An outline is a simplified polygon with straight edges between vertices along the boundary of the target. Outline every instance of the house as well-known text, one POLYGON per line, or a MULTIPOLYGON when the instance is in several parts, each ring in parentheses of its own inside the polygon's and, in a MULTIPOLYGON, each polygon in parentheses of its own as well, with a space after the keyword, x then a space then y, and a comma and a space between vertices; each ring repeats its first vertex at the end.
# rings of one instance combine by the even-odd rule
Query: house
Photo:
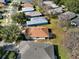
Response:
POLYGON ((7 0, 0 0, 0 3, 3 3, 5 4, 9 1, 7 0))
POLYGON ((27 41, 22 41, 21 43, 20 41, 19 48, 21 56, 21 59, 27 59, 25 58, 30 59, 56 59, 56 56, 54 50, 54 46, 49 44, 42 43, 38 43, 27 41))
POLYGON ((22 5, 21 3, 22 9, 23 12, 34 11, 34 8, 32 4, 30 3, 23 3, 22 5))
POLYGON ((27 21, 26 24, 28 26, 35 26, 39 25, 48 24, 48 20, 44 17, 34 17, 29 20, 31 21, 27 21))
POLYGON ((52 1, 43 1, 43 4, 47 5, 55 3, 52 1))
POLYGON ((49 14, 58 15, 64 12, 64 11, 62 7, 60 7, 53 9, 49 9, 48 12, 49 14))
POLYGON ((19 2, 25 3, 29 2, 32 3, 32 0, 16 0, 14 1, 21 3, 19 2))
POLYGON ((33 5, 31 3, 27 2, 26 3, 22 3, 21 6, 25 8, 26 7, 33 7, 33 5))
POLYGON ((58 8, 60 6, 56 5, 53 1, 43 1, 43 3, 42 7, 44 11, 44 14, 49 14, 49 12, 48 11, 52 9, 58 8))
POLYGON ((32 39, 38 39, 36 40, 41 39, 48 39, 49 37, 49 29, 46 27, 40 26, 36 26, 38 27, 32 27, 26 28, 24 32, 23 32, 26 37, 27 40, 27 36, 28 37, 32 39))
POLYGON ((34 8, 32 7, 25 7, 27 8, 22 8, 22 12, 29 12, 34 11, 34 8))
POLYGON ((79 26, 79 15, 77 15, 77 17, 72 20, 71 21, 71 25, 79 26))
POLYGON ((43 5, 46 6, 53 8, 58 8, 60 6, 56 5, 53 1, 43 1, 43 5))
POLYGON ((71 20, 76 17, 76 14, 72 12, 68 11, 64 13, 63 13, 59 15, 58 14, 58 19, 61 20, 71 20))
POLYGON ((25 12, 25 15, 28 16, 33 17, 42 16, 42 14, 41 13, 37 11, 32 11, 34 12, 25 12))

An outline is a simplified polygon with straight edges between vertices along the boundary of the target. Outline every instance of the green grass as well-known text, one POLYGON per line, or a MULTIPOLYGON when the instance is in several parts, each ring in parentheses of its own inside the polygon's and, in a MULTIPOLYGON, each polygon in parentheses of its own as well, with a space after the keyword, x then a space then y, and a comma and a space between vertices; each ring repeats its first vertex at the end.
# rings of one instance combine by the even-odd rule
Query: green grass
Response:
POLYGON ((6 57, 6 59, 16 59, 16 53, 12 51, 10 51, 6 57))
POLYGON ((60 28, 58 25, 58 20, 56 19, 51 18, 53 19, 50 20, 51 24, 45 25, 43 25, 49 28, 51 28, 52 32, 56 35, 56 38, 49 41, 52 43, 54 44, 52 45, 57 45, 58 46, 58 50, 60 58, 61 59, 69 59, 68 53, 67 49, 64 48, 61 43, 64 37, 64 33, 65 35, 63 28, 60 28))
POLYGON ((61 58, 62 59, 69 59, 68 53, 66 52, 68 52, 64 47, 60 46, 59 47, 58 45, 59 55, 61 58))
MULTIPOLYGON (((47 40, 43 41, 38 41, 42 43, 47 42, 45 43, 49 42, 47 43, 55 45, 58 47, 58 52, 57 50, 58 55, 58 59, 69 59, 69 57, 67 49, 63 47, 61 43, 62 43, 64 36, 65 32, 64 34, 64 29, 60 27, 59 26, 58 21, 59 23, 58 19, 54 18, 50 18, 50 22, 51 24, 46 25, 42 25, 48 27, 49 29, 50 27, 52 31, 56 36, 57 37, 51 40, 49 40, 45 41, 47 40)), ((36 5, 36 10, 40 12, 41 12, 39 7, 37 6, 36 5)), ((48 17, 48 16, 47 15, 47 17, 48 17)))

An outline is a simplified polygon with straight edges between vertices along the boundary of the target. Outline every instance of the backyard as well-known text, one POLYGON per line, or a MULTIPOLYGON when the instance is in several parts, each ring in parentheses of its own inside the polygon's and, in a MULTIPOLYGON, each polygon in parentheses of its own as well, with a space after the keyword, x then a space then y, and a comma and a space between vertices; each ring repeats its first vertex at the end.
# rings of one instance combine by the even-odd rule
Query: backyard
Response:
POLYGON ((51 29, 54 34, 56 35, 56 38, 49 40, 40 40, 37 42, 41 42, 45 43, 43 42, 55 45, 56 54, 58 59, 69 59, 69 55, 67 53, 68 51, 63 47, 62 43, 64 36, 65 32, 64 32, 63 28, 59 27, 58 20, 57 19, 53 19, 53 17, 50 21, 51 24, 46 25, 42 25, 45 26, 51 29))

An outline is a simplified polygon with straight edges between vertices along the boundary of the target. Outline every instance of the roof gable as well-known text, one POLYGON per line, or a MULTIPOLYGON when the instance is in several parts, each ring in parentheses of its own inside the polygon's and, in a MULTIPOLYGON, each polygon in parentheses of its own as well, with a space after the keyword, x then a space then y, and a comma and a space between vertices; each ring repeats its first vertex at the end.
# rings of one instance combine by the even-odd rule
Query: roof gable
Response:
POLYGON ((31 12, 25 12, 25 15, 33 17, 34 16, 39 16, 43 15, 39 12, 35 11, 31 12))
POLYGON ((55 55, 54 55, 54 48, 53 45, 48 45, 48 44, 40 44, 40 43, 34 43, 34 42, 26 42, 26 47, 27 47, 26 51, 24 52, 24 54, 21 55, 21 57, 22 59, 26 59, 27 58, 27 59, 55 59, 55 55), (45 49, 48 49, 49 51, 46 50, 45 49), (27 46, 29 46, 29 48, 27 46), (50 56, 50 55, 52 55, 50 56), (50 47, 50 48, 49 47, 50 47), (51 47, 52 47, 52 48, 51 47), (51 49, 50 48, 51 48, 51 49), (48 53, 47 53, 48 52, 48 53), (51 57, 52 56, 52 57, 51 57))
POLYGON ((30 3, 25 3, 20 5, 23 7, 32 7, 34 6, 30 3))
POLYGON ((27 21, 27 25, 29 26, 38 25, 44 24, 48 24, 48 22, 46 18, 44 17, 34 17, 33 19, 32 17, 30 21, 27 21))
POLYGON ((26 30, 26 34, 27 34, 32 37, 49 37, 48 32, 48 28, 46 27, 32 27, 27 29, 26 30))

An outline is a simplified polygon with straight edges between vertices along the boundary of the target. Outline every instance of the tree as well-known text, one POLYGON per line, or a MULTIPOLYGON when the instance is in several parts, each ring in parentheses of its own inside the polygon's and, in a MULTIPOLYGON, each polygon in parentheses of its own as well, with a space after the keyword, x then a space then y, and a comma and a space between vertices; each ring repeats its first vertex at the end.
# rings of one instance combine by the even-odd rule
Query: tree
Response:
POLYGON ((79 0, 59 0, 61 1, 57 3, 61 5, 63 4, 70 10, 68 11, 76 12, 74 13, 79 13, 79 0))
POLYGON ((13 21, 17 22, 18 23, 22 24, 26 23, 27 20, 29 20, 25 15, 23 12, 19 12, 21 13, 17 13, 13 15, 12 16, 13 21))
POLYGON ((16 53, 14 51, 10 51, 8 55, 7 55, 5 59, 16 59, 17 57, 16 53))
POLYGON ((71 57, 71 59, 79 59, 79 30, 77 29, 73 29, 75 30, 69 30, 66 34, 64 38, 63 43, 64 47, 67 48, 71 57))
POLYGON ((0 30, 0 34, 3 40, 5 40, 7 42, 12 42, 16 41, 20 33, 20 31, 19 27, 15 25, 10 25, 12 26, 7 26, 1 29, 0 30))

